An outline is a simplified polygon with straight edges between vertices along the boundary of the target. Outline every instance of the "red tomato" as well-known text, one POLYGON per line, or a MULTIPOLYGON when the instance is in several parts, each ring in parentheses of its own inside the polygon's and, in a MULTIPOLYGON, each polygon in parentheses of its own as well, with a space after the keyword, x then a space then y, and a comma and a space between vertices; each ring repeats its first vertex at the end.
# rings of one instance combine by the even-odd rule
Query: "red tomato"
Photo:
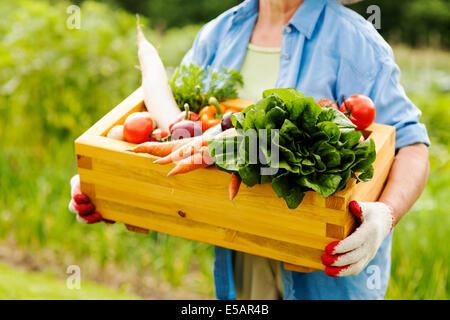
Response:
POLYGON ((353 95, 344 100, 340 107, 340 111, 344 113, 356 126, 356 130, 362 130, 370 126, 374 122, 376 113, 375 106, 373 102, 369 97, 362 95, 353 95))
POLYGON ((155 129, 151 134, 150 141, 160 141, 165 139, 163 138, 167 138, 169 134, 167 131, 164 131, 159 128, 157 129, 155 129))
POLYGON ((329 99, 322 99, 318 101, 318 105, 323 108, 335 108, 333 109, 339 110, 339 109, 336 103, 333 101, 329 99))
POLYGON ((123 134, 126 141, 137 144, 149 141, 150 134, 151 134, 154 128, 154 122, 149 113, 147 112, 136 112, 129 115, 126 119, 124 125, 124 129, 123 134))

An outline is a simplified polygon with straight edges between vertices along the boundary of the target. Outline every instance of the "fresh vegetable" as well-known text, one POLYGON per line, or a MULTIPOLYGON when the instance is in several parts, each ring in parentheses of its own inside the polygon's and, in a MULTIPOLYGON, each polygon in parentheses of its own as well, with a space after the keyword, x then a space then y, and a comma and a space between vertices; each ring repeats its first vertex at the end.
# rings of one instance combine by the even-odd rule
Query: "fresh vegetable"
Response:
POLYGON ((362 95, 352 95, 343 101, 340 107, 340 111, 344 113, 356 126, 356 130, 363 130, 370 126, 374 122, 376 113, 375 106, 373 102, 369 97, 362 95))
MULTIPOLYGON (((191 139, 189 143, 178 148, 168 155, 159 159, 155 160, 154 163, 161 164, 166 164, 178 161, 185 158, 190 156, 199 151, 203 146, 208 146, 208 141, 213 138, 209 136, 202 135, 193 139, 191 139)), ((231 129, 222 132, 217 135, 217 137, 230 136, 236 135, 237 133, 235 130, 231 129)))
POLYGON ((223 116, 221 120, 221 127, 223 131, 224 131, 233 127, 233 125, 231 119, 231 115, 235 113, 236 112, 231 111, 227 111, 223 116))
POLYGON ((175 124, 184 120, 188 120, 195 121, 199 120, 199 116, 195 113, 189 110, 189 108, 188 104, 185 104, 184 109, 185 107, 185 111, 182 111, 177 118, 173 121, 169 127, 169 131, 171 131, 172 128, 175 124))
POLYGON ((113 139, 120 140, 124 140, 123 132, 124 130, 124 126, 122 125, 118 125, 111 128, 111 130, 107 133, 107 137, 113 139))
POLYGON ((355 130, 355 125, 341 112, 333 108, 321 108, 311 97, 305 98, 302 93, 291 89, 272 89, 264 91, 262 99, 238 113, 232 115, 232 122, 239 136, 214 138, 209 141, 208 148, 217 168, 238 175, 247 186, 272 182, 273 189, 279 197, 283 197, 289 208, 294 209, 301 203, 306 191, 314 190, 323 197, 327 197, 344 188, 351 176, 362 182, 370 180, 373 174, 372 164, 375 159, 375 145, 372 138, 359 143, 362 133, 355 130))
POLYGON ((203 108, 202 108, 199 114, 200 119, 202 124, 202 130, 205 131, 212 127, 213 127, 221 122, 221 119, 215 117, 218 112, 216 107, 213 105, 209 105, 203 108))
POLYGON ((186 138, 184 139, 176 140, 164 142, 145 142, 138 145, 131 149, 130 151, 137 153, 147 153, 155 156, 162 157, 167 156, 175 150, 191 142, 195 138, 186 138))
POLYGON ((137 144, 142 143, 148 141, 151 134, 154 128, 154 122, 152 118, 148 112, 136 112, 129 115, 126 119, 124 123, 123 132, 124 139, 129 142, 137 144))
POLYGON ((222 107, 218 101, 214 96, 211 96, 208 101, 209 105, 211 105, 215 107, 217 112, 216 111, 216 116, 217 118, 221 118, 223 114, 222 109, 222 107))
POLYGON ((147 110, 153 114, 158 125, 163 130, 168 131, 170 125, 179 114, 179 109, 171 91, 164 66, 154 46, 148 42, 143 33, 139 24, 138 25, 138 40, 138 55, 140 63, 140 67, 142 74, 142 88, 144 95, 144 100, 147 110))
POLYGON ((322 99, 318 101, 318 105, 323 108, 333 108, 337 110, 339 110, 339 108, 335 101, 333 101, 329 99, 322 99))
POLYGON ((154 161, 154 163, 159 164, 166 164, 178 161, 188 157, 194 154, 200 150, 204 146, 208 146, 208 137, 201 136, 193 140, 189 143, 175 150, 167 156, 160 158, 154 161))
POLYGON ((232 200, 234 199, 238 192, 240 187, 241 181, 242 181, 238 175, 234 173, 232 173, 229 185, 229 199, 232 200))
POLYGON ((184 139, 186 138, 198 136, 202 134, 202 123, 199 121, 183 120, 173 125, 170 132, 171 134, 171 139, 174 140, 184 139))
POLYGON ((230 98, 237 98, 237 87, 243 85, 242 77, 238 71, 224 69, 216 70, 210 67, 206 71, 203 67, 193 64, 178 66, 172 78, 169 82, 177 104, 181 108, 186 103, 190 106, 191 110, 197 113, 205 106, 209 104, 209 98, 214 97, 220 102, 230 98), (208 87, 204 87, 206 82, 208 82, 208 87))
POLYGON ((222 132, 221 124, 218 124, 213 127, 210 128, 204 132, 203 133, 202 135, 205 136, 214 136, 222 132))
POLYGON ((208 148, 204 146, 198 152, 187 158, 180 160, 172 170, 168 174, 168 176, 172 176, 177 174, 186 173, 194 170, 199 168, 203 168, 211 165, 214 163, 214 159, 209 155, 208 148))
POLYGON ((150 141, 155 141, 162 142, 167 141, 169 137, 169 133, 159 128, 158 128, 154 130, 153 131, 150 136, 150 141))

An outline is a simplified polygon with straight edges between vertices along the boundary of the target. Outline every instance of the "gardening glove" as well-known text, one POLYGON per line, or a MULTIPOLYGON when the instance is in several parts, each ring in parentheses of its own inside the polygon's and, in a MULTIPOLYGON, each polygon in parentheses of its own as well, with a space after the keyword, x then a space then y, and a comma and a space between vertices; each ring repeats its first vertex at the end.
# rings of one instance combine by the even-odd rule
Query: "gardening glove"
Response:
POLYGON ((322 257, 322 263, 326 266, 325 271, 328 276, 339 277, 360 273, 375 256, 384 238, 389 234, 393 227, 394 219, 391 208, 380 202, 365 202, 351 201, 349 205, 350 211, 359 221, 359 226, 353 233, 343 240, 331 242, 325 249, 325 253, 322 257))
POLYGON ((95 207, 87 195, 82 193, 80 189, 80 180, 79 175, 75 175, 70 181, 71 187, 71 196, 72 198, 69 203, 69 210, 74 213, 75 213, 79 222, 84 223, 90 224, 102 221, 102 217, 100 213, 96 212, 95 207))

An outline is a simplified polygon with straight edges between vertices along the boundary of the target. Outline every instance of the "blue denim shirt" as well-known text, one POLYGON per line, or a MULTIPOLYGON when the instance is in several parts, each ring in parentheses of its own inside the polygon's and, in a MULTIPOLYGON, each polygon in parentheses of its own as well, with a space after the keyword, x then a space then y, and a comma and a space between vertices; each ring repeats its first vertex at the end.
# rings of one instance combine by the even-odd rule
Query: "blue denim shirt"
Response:
MULTIPOLYGON (((317 100, 324 98, 340 100, 353 94, 363 94, 368 96, 374 101, 376 108, 376 122, 391 125, 396 128, 396 149, 415 143, 430 144, 425 126, 419 122, 421 111, 410 101, 399 82, 400 71, 394 60, 392 50, 370 23, 356 13, 333 0, 305 0, 288 23, 283 27, 280 66, 276 87, 294 87, 317 100)), ((216 68, 223 67, 240 70, 258 13, 258 0, 248 0, 225 12, 215 19, 203 26, 196 38, 192 47, 183 59, 182 63, 194 62, 205 67, 210 66, 216 68)), ((392 234, 385 239, 376 256, 364 271, 357 275, 337 279, 328 277, 321 271, 308 274, 304 274, 283 270, 284 295, 286 299, 311 298, 339 299, 354 298, 382 298, 386 290, 390 271, 390 250, 392 234), (380 286, 373 290, 374 286, 366 285, 372 270, 380 270, 380 286), (375 260, 377 269, 371 268, 375 260)), ((216 247, 214 271, 216 294, 219 299, 235 299, 235 294, 232 267, 232 254, 230 250, 216 247)))

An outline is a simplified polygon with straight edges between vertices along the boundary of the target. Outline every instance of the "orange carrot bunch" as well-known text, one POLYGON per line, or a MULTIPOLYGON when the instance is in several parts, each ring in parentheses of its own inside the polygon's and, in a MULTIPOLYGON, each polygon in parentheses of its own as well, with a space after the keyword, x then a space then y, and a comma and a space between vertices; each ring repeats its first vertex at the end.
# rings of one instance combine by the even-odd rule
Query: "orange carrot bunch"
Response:
POLYGON ((153 142, 155 141, 146 142, 136 145, 133 149, 129 150, 136 153, 147 153, 156 156, 160 157, 164 157, 170 154, 175 150, 185 145, 190 143, 195 138, 186 138, 184 139, 176 140, 164 142, 153 142))
MULTIPOLYGON (((170 176, 189 172, 199 168, 204 168, 214 164, 214 158, 209 155, 208 145, 208 141, 214 137, 206 136, 200 136, 183 139, 164 142, 146 142, 138 145, 129 151, 140 153, 147 153, 161 158, 154 161, 154 163, 163 165, 176 162, 175 167, 167 174, 170 176)), ((233 173, 231 176, 229 187, 229 197, 231 201, 238 193, 241 182, 241 180, 239 176, 233 173)), ((215 137, 234 136, 237 134, 236 130, 233 128, 224 131, 215 137)))
POLYGON ((204 168, 213 164, 215 160, 210 156, 208 151, 208 147, 204 146, 200 148, 199 152, 195 153, 192 155, 177 162, 175 167, 168 173, 168 176, 172 176, 177 174, 186 173, 194 170, 200 168, 204 168))
MULTIPOLYGON (((175 162, 178 164, 167 174, 170 176, 191 171, 199 168, 203 168, 211 165, 214 163, 214 159, 209 155, 208 148, 208 141, 214 137, 208 136, 200 136, 195 137, 165 142, 146 142, 134 147, 131 151, 139 153, 147 153, 159 157, 161 157, 153 162, 157 164, 167 164, 175 162)), ((232 136, 237 134, 236 130, 234 128, 221 132, 217 137, 232 136)))

